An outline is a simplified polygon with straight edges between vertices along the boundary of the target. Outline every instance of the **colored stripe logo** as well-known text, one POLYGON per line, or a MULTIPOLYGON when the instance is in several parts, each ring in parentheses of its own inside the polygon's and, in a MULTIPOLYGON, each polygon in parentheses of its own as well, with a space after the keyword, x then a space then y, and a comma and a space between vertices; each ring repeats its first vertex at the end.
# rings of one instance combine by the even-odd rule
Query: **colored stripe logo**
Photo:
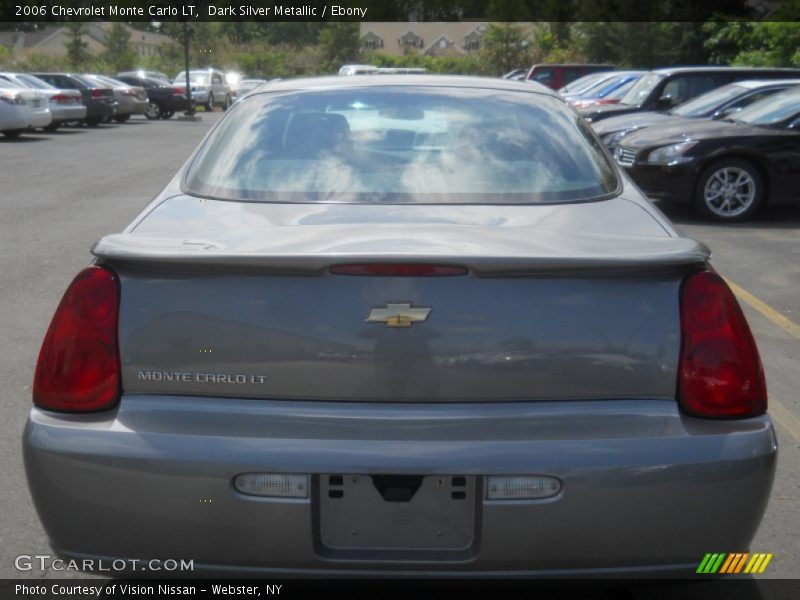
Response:
POLYGON ((771 553, 706 553, 696 571, 699 574, 736 574, 741 573, 750 574, 763 573, 774 555, 771 553))

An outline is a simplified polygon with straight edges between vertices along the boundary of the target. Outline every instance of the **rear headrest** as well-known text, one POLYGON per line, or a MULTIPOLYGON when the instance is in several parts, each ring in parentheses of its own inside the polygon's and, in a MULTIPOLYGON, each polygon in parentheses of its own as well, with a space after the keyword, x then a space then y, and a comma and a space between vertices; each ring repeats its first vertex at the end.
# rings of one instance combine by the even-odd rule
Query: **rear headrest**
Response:
POLYGON ((313 112, 315 113, 300 113, 293 115, 286 129, 284 144, 286 151, 292 155, 302 158, 312 158, 326 152, 346 150, 350 145, 350 130, 348 121, 343 115, 334 113, 313 112))

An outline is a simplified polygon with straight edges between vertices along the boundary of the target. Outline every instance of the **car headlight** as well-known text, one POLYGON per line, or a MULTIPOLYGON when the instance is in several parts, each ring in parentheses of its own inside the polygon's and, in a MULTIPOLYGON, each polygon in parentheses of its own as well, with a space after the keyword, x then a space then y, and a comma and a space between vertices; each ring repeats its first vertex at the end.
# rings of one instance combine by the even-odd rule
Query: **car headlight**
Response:
POLYGON ((646 162, 660 164, 677 164, 690 161, 693 157, 688 157, 684 155, 688 150, 695 146, 698 142, 687 141, 657 148, 648 154, 646 162))

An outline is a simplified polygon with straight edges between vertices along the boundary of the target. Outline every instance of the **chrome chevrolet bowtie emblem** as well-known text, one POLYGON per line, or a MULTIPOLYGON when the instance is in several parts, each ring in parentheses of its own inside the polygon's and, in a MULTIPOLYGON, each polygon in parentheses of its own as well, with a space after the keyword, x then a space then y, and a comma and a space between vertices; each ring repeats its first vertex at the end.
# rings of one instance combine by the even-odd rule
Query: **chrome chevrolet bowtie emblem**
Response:
POLYGON ((384 323, 389 327, 410 327, 413 322, 424 322, 427 318, 432 309, 428 307, 422 307, 412 308, 411 303, 387 303, 386 307, 376 307, 371 310, 365 322, 380 322, 384 323))

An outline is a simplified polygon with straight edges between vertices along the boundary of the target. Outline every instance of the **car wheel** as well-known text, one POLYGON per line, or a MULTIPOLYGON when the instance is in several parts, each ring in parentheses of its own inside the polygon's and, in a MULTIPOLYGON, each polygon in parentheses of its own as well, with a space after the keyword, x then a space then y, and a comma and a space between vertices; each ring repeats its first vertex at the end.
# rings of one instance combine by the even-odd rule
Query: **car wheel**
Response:
POLYGON ((150 120, 154 120, 160 118, 162 112, 159 104, 155 102, 151 101, 148 104, 147 110, 145 113, 145 117, 150 120))
POLYGON ((119 115, 114 117, 114 120, 118 123, 124 123, 129 120, 130 116, 131 115, 119 115))
POLYGON ((21 134, 23 130, 10 130, 2 132, 5 137, 9 139, 14 139, 18 138, 21 134))
POLYGON ((171 111, 167 112, 163 112, 161 115, 161 119, 162 119, 166 120, 171 118, 175 115, 174 111, 171 111))
POLYGON ((211 112, 214 110, 215 103, 214 102, 214 94, 210 93, 205 107, 206 111, 211 112))
POLYGON ((695 206, 704 215, 720 221, 739 221, 749 217, 762 205, 764 193, 764 185, 761 175, 753 165, 745 161, 731 158, 716 161, 700 175, 695 192, 695 206))
POLYGON ((56 131, 59 127, 61 123, 56 122, 50 124, 43 128, 45 132, 52 132, 56 131))
POLYGON ((226 95, 225 98, 223 105, 223 111, 225 111, 229 108, 231 104, 229 95, 226 95))

